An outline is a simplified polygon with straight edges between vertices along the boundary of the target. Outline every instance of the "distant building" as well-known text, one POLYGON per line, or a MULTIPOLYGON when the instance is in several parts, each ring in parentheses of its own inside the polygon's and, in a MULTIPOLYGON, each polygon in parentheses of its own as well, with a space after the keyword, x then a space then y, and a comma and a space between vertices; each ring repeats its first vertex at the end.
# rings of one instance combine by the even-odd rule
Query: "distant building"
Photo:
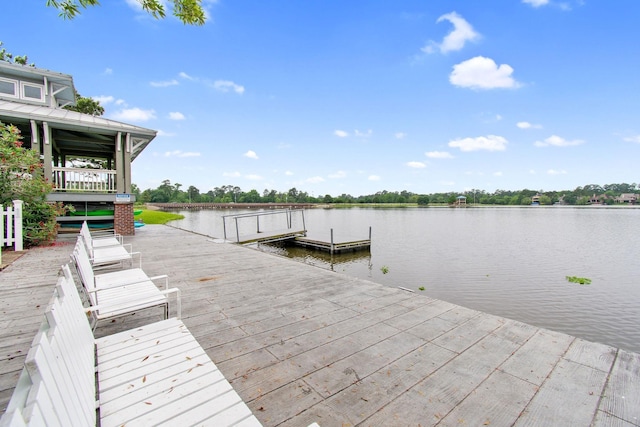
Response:
POLYGON ((599 205, 604 204, 603 200, 607 197, 605 195, 601 195, 599 196, 594 193, 593 196, 590 197, 587 203, 593 205, 599 205))
POLYGON ((461 195, 457 197, 456 196, 455 206, 460 207, 466 207, 466 196, 461 195))
POLYGON ((638 199, 638 194, 632 193, 624 193, 614 199, 615 203, 636 205, 635 204, 637 203, 638 199))

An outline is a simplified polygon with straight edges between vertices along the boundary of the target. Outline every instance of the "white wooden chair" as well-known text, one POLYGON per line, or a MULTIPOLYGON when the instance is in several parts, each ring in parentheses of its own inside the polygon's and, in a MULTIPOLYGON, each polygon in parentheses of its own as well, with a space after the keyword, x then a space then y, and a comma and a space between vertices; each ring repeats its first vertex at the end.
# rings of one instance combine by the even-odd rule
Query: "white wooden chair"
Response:
POLYGON ((97 232, 92 233, 89 228, 87 221, 83 221, 80 231, 80 233, 85 241, 85 244, 90 245, 94 248, 98 248, 112 246, 121 246, 124 244, 123 240, 123 236, 114 232, 97 232))
MULTIPOLYGON (((83 241, 88 252, 93 266, 97 268, 113 266, 115 264, 123 264, 124 261, 129 261, 131 266, 133 266, 134 256, 138 255, 140 268, 142 265, 142 258, 140 252, 133 252, 131 243, 116 244, 112 244, 118 240, 112 237, 104 241, 108 244, 101 244, 102 240, 94 239, 91 235, 87 226, 84 230, 81 226, 81 230, 78 239, 83 241)), ((83 226, 87 223, 84 221, 83 226)))
MULTIPOLYGON (((155 307, 163 307, 165 320, 169 317, 169 294, 176 294, 176 308, 177 318, 181 317, 181 301, 179 288, 169 288, 168 275, 149 277, 141 268, 135 268, 99 274, 95 274, 84 245, 78 241, 71 256, 90 305, 101 307, 92 311, 93 325, 94 330, 100 321, 116 318, 130 313, 155 307), (164 282, 164 289, 159 289, 155 281, 164 282)), ((68 280, 74 281, 68 266, 63 266, 63 271, 68 280)))
POLYGON ((25 366, 6 411, 0 422, 0 426, 108 426, 160 425, 183 426, 199 425, 214 426, 261 426, 259 422, 188 330, 181 320, 172 318, 98 339, 94 339, 75 285, 65 277, 60 277, 54 295, 45 313, 45 319, 26 357, 25 366))

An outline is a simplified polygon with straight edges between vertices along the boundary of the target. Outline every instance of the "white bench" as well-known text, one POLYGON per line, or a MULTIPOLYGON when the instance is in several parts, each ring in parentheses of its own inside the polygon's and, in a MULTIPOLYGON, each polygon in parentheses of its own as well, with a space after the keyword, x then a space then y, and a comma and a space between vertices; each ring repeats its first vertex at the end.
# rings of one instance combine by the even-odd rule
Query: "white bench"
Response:
POLYGON ((94 338, 77 291, 73 283, 62 276, 58 281, 54 295, 45 313, 45 319, 26 358, 24 369, 4 415, 0 422, 0 426, 134 426, 167 425, 184 427, 194 425, 219 426, 261 426, 259 422, 181 321, 173 318, 98 339, 94 338))
POLYGON ((123 245, 123 236, 114 232, 97 232, 91 233, 87 221, 83 221, 80 232, 86 244, 94 248, 98 248, 102 247, 123 245))
POLYGON ((139 267, 142 267, 141 252, 133 252, 131 244, 106 245, 95 247, 92 239, 87 240, 86 233, 83 234, 81 229, 81 232, 78 236, 78 241, 84 242, 85 247, 89 255, 92 265, 97 268, 102 267, 109 267, 118 263, 122 265, 124 261, 129 261, 131 266, 133 266, 134 256, 138 255, 139 261, 139 267))
MULTIPOLYGON (((169 288, 168 275, 149 277, 141 268, 135 268, 99 274, 95 274, 84 245, 78 241, 72 254, 72 258, 90 305, 95 307, 92 312, 94 329, 99 321, 116 318, 133 312, 160 306, 164 307, 164 319, 169 318, 169 294, 176 294, 176 307, 177 317, 181 318, 181 301, 179 288, 169 288), (160 290, 154 281, 164 281, 164 289, 160 290)), ((63 266, 63 271, 68 281, 74 281, 68 266, 63 266)))

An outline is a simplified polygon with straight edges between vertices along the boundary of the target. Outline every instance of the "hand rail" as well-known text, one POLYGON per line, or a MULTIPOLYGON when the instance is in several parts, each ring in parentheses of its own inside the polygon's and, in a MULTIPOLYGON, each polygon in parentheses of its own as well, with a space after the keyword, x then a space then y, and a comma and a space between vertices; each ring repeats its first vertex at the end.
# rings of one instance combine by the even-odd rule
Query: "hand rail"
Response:
POLYGON ((53 191, 82 192, 116 193, 116 170, 63 167, 53 167, 52 170, 53 175, 52 180, 54 187, 53 191))

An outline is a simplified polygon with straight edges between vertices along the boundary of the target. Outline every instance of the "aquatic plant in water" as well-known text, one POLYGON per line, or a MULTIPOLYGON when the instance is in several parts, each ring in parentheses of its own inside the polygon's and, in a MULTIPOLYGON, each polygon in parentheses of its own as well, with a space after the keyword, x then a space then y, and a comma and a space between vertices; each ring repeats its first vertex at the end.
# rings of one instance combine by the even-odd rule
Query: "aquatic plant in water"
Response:
POLYGON ((424 291, 426 289, 424 288, 426 287, 422 286, 418 288, 420 291, 424 291))
POLYGON ((578 283, 581 285, 588 285, 592 283, 591 279, 581 277, 571 276, 566 276, 566 278, 569 282, 574 283, 578 283))
POLYGON ((383 274, 387 274, 389 271, 389 267, 386 266, 382 266, 381 269, 380 269, 383 274))

